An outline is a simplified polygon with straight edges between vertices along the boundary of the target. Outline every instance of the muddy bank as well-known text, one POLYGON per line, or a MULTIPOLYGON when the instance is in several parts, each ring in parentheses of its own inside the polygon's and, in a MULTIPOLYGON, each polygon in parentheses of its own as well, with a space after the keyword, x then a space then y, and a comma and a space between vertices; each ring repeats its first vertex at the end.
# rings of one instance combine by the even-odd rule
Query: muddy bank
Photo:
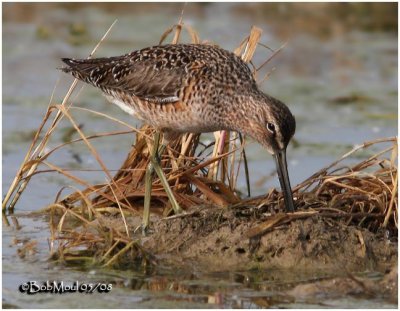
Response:
POLYGON ((347 225, 348 219, 337 217, 327 217, 311 211, 295 213, 290 217, 281 214, 271 215, 259 215, 256 208, 224 209, 211 208, 198 210, 189 214, 169 219, 153 220, 152 229, 148 236, 142 239, 142 246, 156 256, 162 256, 163 260, 171 259, 175 260, 193 262, 209 271, 220 271, 236 269, 269 268, 322 269, 337 269, 343 273, 347 271, 382 270, 387 269, 397 262, 397 241, 391 240, 384 231, 374 233, 359 227, 347 225))
POLYGON ((293 303, 321 303, 321 299, 337 299, 344 297, 379 299, 396 304, 398 295, 397 288, 397 240, 388 236, 388 232, 382 231, 375 233, 363 228, 348 224, 349 218, 338 218, 297 211, 298 219, 292 219, 283 214, 267 215, 260 214, 255 208, 225 209, 199 209, 187 215, 168 219, 154 219, 151 232, 142 241, 143 247, 154 255, 158 263, 164 266, 175 266, 178 270, 185 266, 189 269, 206 273, 221 271, 269 271, 267 279, 271 279, 271 283, 264 281, 261 290, 276 290, 277 284, 287 284, 282 287, 282 298, 293 303), (378 278, 363 277, 358 273, 367 271, 379 271, 386 276, 378 278), (302 279, 304 273, 314 277, 302 279))

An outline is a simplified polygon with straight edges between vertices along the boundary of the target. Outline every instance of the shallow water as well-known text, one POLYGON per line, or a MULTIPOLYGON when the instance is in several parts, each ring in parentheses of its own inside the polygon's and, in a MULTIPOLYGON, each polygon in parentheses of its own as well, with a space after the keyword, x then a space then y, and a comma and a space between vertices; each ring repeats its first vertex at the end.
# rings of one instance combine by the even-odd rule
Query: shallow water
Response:
MULTIPOLYGON (((359 29, 349 29, 323 38, 305 31, 286 36, 276 31, 279 23, 258 15, 254 18, 246 12, 238 13, 238 7, 232 4, 187 6, 184 21, 194 27, 202 38, 216 42, 225 48, 233 50, 248 33, 251 25, 255 24, 264 29, 262 42, 276 49, 288 39, 285 49, 269 63, 264 73, 274 70, 263 86, 264 91, 284 101, 297 118, 296 146, 291 145, 288 150, 289 168, 292 184, 295 185, 348 151, 356 144, 382 137, 397 135, 397 35, 393 32, 364 32, 359 29)), ((71 183, 58 174, 40 174, 34 178, 20 200, 16 210, 19 227, 9 217, 10 225, 3 224, 3 304, 26 308, 127 307, 182 307, 302 307, 355 307, 359 308, 394 307, 381 301, 351 298, 310 302, 293 302, 288 297, 279 295, 279 285, 289 286, 314 277, 323 277, 324 273, 305 275, 296 280, 284 277, 276 282, 276 289, 269 291, 259 289, 258 282, 269 282, 267 272, 260 281, 256 277, 260 272, 227 272, 212 276, 193 271, 176 273, 165 268, 155 271, 146 271, 138 267, 137 271, 92 270, 84 271, 50 264, 47 260, 49 231, 45 217, 28 217, 21 214, 39 209, 52 202, 61 187, 71 183), (74 295, 72 300, 69 295, 21 295, 17 289, 21 283, 30 280, 49 280, 54 279, 67 281, 81 280, 87 282, 111 282, 114 288, 110 294, 93 294, 97 298, 89 301, 85 295, 74 295), (26 239, 38 241, 37 252, 24 258, 17 251, 26 239)), ((61 5, 53 5, 45 10, 37 7, 28 14, 21 11, 16 3, 3 5, 3 145, 3 195, 8 188, 28 148, 33 133, 39 125, 56 84, 53 103, 60 103, 72 80, 58 71, 61 57, 86 57, 113 21, 118 17, 118 22, 95 55, 106 56, 121 54, 156 43, 164 31, 178 20, 180 13, 179 6, 162 7, 155 5, 138 9, 132 7, 129 13, 90 6, 74 9, 61 5)), ((272 159, 258 144, 252 143, 247 148, 254 195, 265 193, 268 188, 279 185, 276 176, 268 177, 275 171, 272 159)), ((127 154, 134 138, 129 134, 115 139, 100 139, 93 142, 108 168, 117 169, 127 154)), ((65 148, 48 159, 52 162, 72 169, 99 169, 89 151, 82 144, 65 148)), ((117 108, 106 103, 97 90, 86 86, 79 94, 76 105, 105 112, 131 124, 139 124, 117 108)), ((86 134, 127 129, 91 114, 75 112, 76 120, 81 123, 86 134)), ((49 148, 62 143, 63 135, 71 126, 64 120, 56 134, 52 138, 49 148)), ((92 182, 103 182, 105 178, 102 172, 72 172, 92 182)), ((261 49, 253 60, 258 64, 271 54, 261 49)), ((245 185, 242 179, 239 186, 245 185)))

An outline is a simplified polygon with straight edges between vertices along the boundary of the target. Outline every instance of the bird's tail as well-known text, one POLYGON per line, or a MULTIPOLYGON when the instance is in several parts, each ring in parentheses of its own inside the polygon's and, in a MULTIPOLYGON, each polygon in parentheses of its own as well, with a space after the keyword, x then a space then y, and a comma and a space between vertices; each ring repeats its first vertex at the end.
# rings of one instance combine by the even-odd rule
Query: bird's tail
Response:
POLYGON ((101 59, 80 59, 62 58, 62 60, 67 66, 59 68, 63 72, 72 74, 76 78, 83 81, 88 83, 93 84, 92 78, 93 72, 99 65, 101 59))
POLYGON ((118 57, 113 57, 109 58, 83 59, 78 59, 62 58, 62 61, 68 66, 58 68, 64 72, 72 74, 76 78, 92 85, 99 86, 106 77, 110 70, 113 65, 114 61, 118 61, 118 57))

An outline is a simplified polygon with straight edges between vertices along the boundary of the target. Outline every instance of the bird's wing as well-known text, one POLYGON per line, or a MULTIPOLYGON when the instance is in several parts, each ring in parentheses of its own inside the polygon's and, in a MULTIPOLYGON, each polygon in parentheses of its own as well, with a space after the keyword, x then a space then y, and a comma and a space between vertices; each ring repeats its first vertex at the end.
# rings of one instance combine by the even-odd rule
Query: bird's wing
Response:
POLYGON ((151 101, 160 103, 167 102, 174 102, 179 100, 179 93, 181 89, 185 87, 188 82, 188 75, 191 70, 195 70, 188 59, 186 63, 181 60, 172 62, 164 57, 158 57, 152 51, 152 54, 139 54, 140 50, 126 55, 118 57, 76 60, 72 59, 62 59, 69 66, 60 69, 70 73, 77 78, 102 89, 104 92, 114 91, 118 91, 151 101))

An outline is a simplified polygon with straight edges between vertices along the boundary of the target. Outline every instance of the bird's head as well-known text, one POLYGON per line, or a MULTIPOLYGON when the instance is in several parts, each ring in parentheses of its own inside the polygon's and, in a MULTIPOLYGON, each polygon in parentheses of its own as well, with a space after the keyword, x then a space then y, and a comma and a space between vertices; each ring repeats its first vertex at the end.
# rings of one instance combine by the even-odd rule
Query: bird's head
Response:
POLYGON ((246 133, 259 142, 262 146, 266 148, 268 152, 274 156, 276 164, 281 187, 284 195, 287 211, 295 211, 287 168, 286 155, 286 148, 295 132, 296 124, 295 119, 289 109, 285 104, 278 100, 265 94, 263 94, 255 99, 256 104, 253 111, 248 111, 247 129, 246 133))
POLYGON ((261 145, 265 147, 270 154, 275 155, 280 150, 286 149, 286 148, 294 134, 295 133, 296 125, 295 119, 287 106, 280 101, 272 97, 266 95, 261 98, 262 102, 257 104, 257 108, 250 112, 249 110, 249 125, 251 130, 248 134, 258 141, 261 145))

